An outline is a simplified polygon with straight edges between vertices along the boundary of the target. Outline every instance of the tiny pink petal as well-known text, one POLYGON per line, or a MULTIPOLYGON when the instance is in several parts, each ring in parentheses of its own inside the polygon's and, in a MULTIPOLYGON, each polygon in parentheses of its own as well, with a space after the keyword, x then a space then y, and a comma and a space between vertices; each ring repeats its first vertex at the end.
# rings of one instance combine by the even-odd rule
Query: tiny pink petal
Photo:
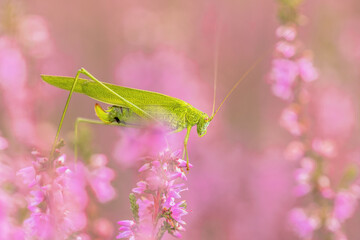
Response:
POLYGON ((304 238, 311 238, 315 229, 317 228, 317 221, 307 216, 304 210, 299 208, 295 208, 290 212, 289 217, 289 221, 292 226, 294 230, 298 235, 299 237, 304 238))
POLYGON ((140 167, 138 171, 138 172, 142 172, 147 170, 150 169, 151 166, 150 163, 146 163, 140 167))
POLYGON ((316 80, 318 77, 318 73, 314 66, 313 65, 312 61, 308 58, 304 57, 297 61, 299 68, 299 73, 303 81, 304 80, 306 82, 310 82, 316 80))
POLYGON ((130 231, 125 231, 118 234, 116 238, 119 239, 124 238, 128 238, 133 235, 133 232, 129 230, 130 231))
POLYGON ((287 26, 281 25, 283 26, 279 26, 276 30, 276 34, 279 38, 283 38, 287 40, 287 41, 291 41, 295 39, 297 33, 295 27, 291 26, 287 26))
POLYGON ((27 167, 23 168, 18 171, 17 171, 16 175, 21 177, 24 183, 30 186, 34 184, 35 184, 36 180, 36 175, 34 167, 30 166, 32 167, 27 167))
POLYGON ((355 196, 355 195, 350 192, 344 191, 340 191, 336 196, 335 200, 334 213, 334 217, 338 219, 339 219, 340 223, 351 217, 354 213, 358 204, 357 202, 358 200, 355 196))
POLYGON ((91 161, 91 165, 94 167, 101 167, 105 166, 108 162, 107 156, 104 154, 94 154, 93 156, 92 154, 90 161, 91 161))
POLYGON ((130 220, 120 220, 122 221, 118 221, 117 223, 122 226, 130 227, 134 225, 136 223, 134 221, 130 220))
POLYGON ((284 41, 279 41, 276 46, 276 50, 282 54, 287 58, 294 56, 296 50, 294 45, 284 41))
POLYGON ((300 141, 293 141, 289 143, 286 149, 284 154, 286 159, 292 161, 294 161, 298 160, 303 157, 303 156, 305 152, 305 148, 304 144, 300 141))

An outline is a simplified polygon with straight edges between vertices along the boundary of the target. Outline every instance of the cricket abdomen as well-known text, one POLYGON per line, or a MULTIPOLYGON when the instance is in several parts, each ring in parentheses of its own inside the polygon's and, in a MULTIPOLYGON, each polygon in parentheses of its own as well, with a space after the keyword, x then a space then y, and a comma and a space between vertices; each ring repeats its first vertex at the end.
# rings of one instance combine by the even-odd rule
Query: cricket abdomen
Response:
POLYGON ((141 118, 130 109, 126 107, 116 106, 112 106, 112 111, 109 112, 109 118, 111 122, 115 122, 119 124, 129 125, 134 124, 139 124, 141 119, 141 118))
POLYGON ((145 109, 148 110, 148 114, 152 116, 154 120, 145 119, 136 114, 131 108, 124 107, 120 106, 112 106, 107 109, 108 110, 104 110, 96 103, 95 108, 96 113, 100 120, 104 122, 109 124, 116 123, 122 126, 137 127, 145 126, 149 124, 158 122, 165 127, 170 131, 174 131, 178 132, 188 127, 196 125, 201 117, 201 112, 190 105, 186 106, 178 106, 171 108, 166 109, 160 106, 152 106, 151 109, 145 109))
POLYGON ((104 121, 103 122, 111 124, 112 123, 116 123, 122 126, 130 126, 137 127, 143 125, 144 120, 140 117, 129 108, 120 106, 114 106, 108 107, 108 109, 107 110, 103 110, 100 106, 101 105, 96 104, 95 107, 95 111, 100 120, 104 121))

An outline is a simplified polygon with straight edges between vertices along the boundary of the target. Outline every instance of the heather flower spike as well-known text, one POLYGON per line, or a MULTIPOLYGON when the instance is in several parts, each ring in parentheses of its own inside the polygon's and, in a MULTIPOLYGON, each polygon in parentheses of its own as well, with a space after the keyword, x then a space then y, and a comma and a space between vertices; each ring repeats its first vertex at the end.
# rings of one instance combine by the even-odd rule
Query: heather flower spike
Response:
POLYGON ((118 239, 147 239, 160 240, 166 232, 176 237, 181 237, 181 231, 186 230, 183 226, 185 223, 182 218, 188 214, 185 200, 180 200, 182 191, 188 190, 183 182, 187 179, 183 177, 186 166, 185 161, 179 158, 176 154, 172 154, 167 150, 155 159, 152 159, 141 167, 139 171, 141 173, 142 179, 137 183, 137 187, 133 189, 129 197, 131 208, 133 215, 133 220, 127 220, 119 221, 119 230, 118 239))
POLYGON ((360 198, 360 187, 355 180, 358 176, 358 169, 351 167, 346 170, 338 188, 334 187, 324 165, 337 155, 337 147, 334 140, 324 139, 312 136, 310 121, 308 119, 306 109, 308 101, 307 96, 307 85, 318 78, 319 74, 312 61, 310 51, 301 51, 299 47, 301 43, 296 34, 297 28, 295 24, 298 11, 297 7, 300 2, 282 1, 280 5, 279 15, 283 24, 277 28, 276 33, 279 40, 275 49, 275 54, 269 76, 272 91, 274 95, 288 102, 288 106, 283 111, 280 118, 280 125, 286 129, 296 140, 292 140, 288 145, 284 154, 285 159, 298 163, 298 167, 294 173, 296 185, 293 192, 303 206, 293 208, 289 214, 289 222, 296 234, 302 239, 311 239, 315 236, 320 239, 347 239, 342 226, 345 220, 351 217, 354 213, 360 198), (295 13, 290 16, 284 13, 291 11, 295 13))
POLYGON ((33 154, 35 159, 32 166, 23 168, 18 171, 17 175, 28 188, 27 205, 29 212, 29 216, 24 220, 23 225, 28 239, 66 239, 82 230, 86 225, 86 220, 85 209, 87 201, 87 194, 82 179, 71 170, 66 164, 66 158, 57 148, 54 152, 54 158, 52 162, 47 158, 42 156, 34 150, 33 154))

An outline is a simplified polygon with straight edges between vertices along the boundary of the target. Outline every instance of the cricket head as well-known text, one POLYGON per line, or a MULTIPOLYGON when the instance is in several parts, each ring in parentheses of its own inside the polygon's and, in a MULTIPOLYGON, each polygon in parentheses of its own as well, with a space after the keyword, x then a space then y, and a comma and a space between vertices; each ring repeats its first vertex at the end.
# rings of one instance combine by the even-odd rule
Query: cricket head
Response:
POLYGON ((207 129, 209 125, 211 120, 206 113, 202 113, 202 115, 197 124, 197 132, 200 137, 204 136, 207 132, 207 129))

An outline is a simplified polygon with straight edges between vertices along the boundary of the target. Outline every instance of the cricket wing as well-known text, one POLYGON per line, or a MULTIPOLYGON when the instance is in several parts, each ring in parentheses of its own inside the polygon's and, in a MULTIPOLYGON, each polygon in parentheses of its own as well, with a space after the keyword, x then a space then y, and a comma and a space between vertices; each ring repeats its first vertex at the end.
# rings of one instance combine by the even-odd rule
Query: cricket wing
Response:
MULTIPOLYGON (((108 104, 127 107, 133 109, 139 116, 147 118, 146 115, 150 115, 154 119, 161 122, 165 121, 164 119, 174 118, 173 109, 185 106, 191 105, 182 100, 162 94, 138 89, 123 87, 103 82, 103 84, 115 92, 123 98, 135 105, 144 111, 147 114, 144 114, 139 111, 135 111, 132 106, 99 84, 91 80, 83 79, 79 78, 74 90, 76 92, 84 94, 94 99, 108 104)), ((65 90, 71 90, 74 81, 73 77, 52 76, 48 75, 41 75, 42 79, 47 83, 65 90)))

